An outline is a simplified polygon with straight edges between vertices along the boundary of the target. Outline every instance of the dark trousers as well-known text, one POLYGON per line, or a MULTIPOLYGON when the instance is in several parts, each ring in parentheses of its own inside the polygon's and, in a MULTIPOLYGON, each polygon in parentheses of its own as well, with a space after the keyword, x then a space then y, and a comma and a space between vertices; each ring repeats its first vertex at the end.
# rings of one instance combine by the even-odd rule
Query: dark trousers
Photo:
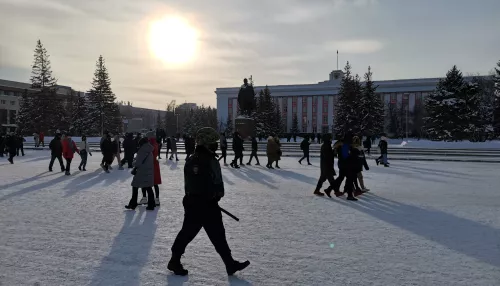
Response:
POLYGON ((51 159, 49 166, 49 170, 52 170, 53 165, 56 158, 57 158, 60 164, 61 170, 62 171, 66 170, 65 169, 65 167, 63 163, 62 156, 63 155, 53 155, 52 154, 51 159))
MULTIPOLYGON (((148 198, 148 207, 154 208, 156 205, 154 199, 154 195, 152 187, 147 187, 142 189, 143 192, 147 192, 148 198)), ((132 197, 130 201, 129 202, 128 206, 134 208, 138 205, 137 201, 138 197, 138 188, 136 187, 132 187, 132 197)))
POLYGON ((81 158, 81 162, 79 166, 79 168, 81 168, 85 169, 87 162, 88 154, 86 150, 81 150, 80 153, 81 158))
POLYGON ((134 154, 125 154, 124 160, 123 158, 120 163, 121 163, 122 167, 125 163, 128 163, 128 168, 133 168, 133 162, 134 154))
POLYGON ((8 160, 13 162, 13 159, 16 155, 16 153, 10 152, 9 151, 9 156, 8 160))
POLYGON ((237 165, 238 165, 238 160, 240 160, 240 164, 241 164, 243 156, 243 155, 242 151, 235 151, 235 156, 232 162, 232 164, 237 165))
POLYGON ((178 234, 171 249, 172 251, 173 257, 180 258, 184 253, 187 246, 196 236, 202 228, 204 228, 210 240, 226 265, 233 262, 230 249, 227 242, 221 212, 217 202, 208 202, 204 201, 200 202, 194 202, 188 197, 184 197, 183 202, 185 212, 184 219, 181 231, 178 234))
POLYGON ((329 190, 334 189, 335 183, 334 174, 332 173, 322 173, 318 181, 315 192, 318 192, 321 188, 323 184, 327 179, 329 183, 330 183, 330 186, 328 188, 329 190))
POLYGON ((23 157, 24 155, 25 157, 23 145, 20 145, 17 149, 17 156, 20 156, 20 150, 23 157))
POLYGON ((335 192, 339 192, 342 183, 346 177, 346 173, 344 169, 345 168, 339 168, 339 175, 335 181, 335 184, 333 186, 335 192))
POLYGON ((310 164, 310 162, 309 151, 303 151, 303 157, 298 161, 301 162, 303 161, 301 160, 307 159, 307 163, 310 164))
MULTIPOLYGON (((159 185, 154 185, 154 189, 156 198, 159 198, 159 185)), ((146 191, 143 187, 142 192, 143 197, 146 197, 146 191)))
POLYGON ((0 157, 4 157, 5 149, 5 147, 1 145, 0 146, 0 157))
POLYGON ((254 156, 257 162, 257 164, 260 164, 259 161, 257 154, 257 150, 252 150, 249 161, 248 163, 250 164, 254 156))
POLYGON ((371 148, 367 148, 366 150, 368 155, 370 155, 371 148))
POLYGON ((221 149, 222 155, 218 160, 221 161, 219 160, 224 159, 224 164, 226 164, 227 150, 228 149, 223 148, 225 149, 221 149))
POLYGON ((166 149, 166 157, 168 160, 168 155, 170 150, 172 149, 168 147, 166 149))
POLYGON ((70 172, 71 162, 72 162, 72 158, 65 158, 66 162, 66 166, 65 170, 66 172, 70 172))

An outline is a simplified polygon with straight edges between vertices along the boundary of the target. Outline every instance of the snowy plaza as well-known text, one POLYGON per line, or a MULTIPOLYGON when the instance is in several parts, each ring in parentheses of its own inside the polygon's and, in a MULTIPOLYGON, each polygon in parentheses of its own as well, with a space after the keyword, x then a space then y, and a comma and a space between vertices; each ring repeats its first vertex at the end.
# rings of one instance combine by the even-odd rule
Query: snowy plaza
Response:
POLYGON ((71 177, 58 172, 48 173, 49 152, 28 150, 26 157, 16 157, 14 166, 1 157, 0 167, 0 285, 277 285, 500 285, 500 195, 498 163, 394 161, 390 168, 378 167, 370 160, 370 170, 364 172, 365 183, 372 191, 359 197, 359 202, 349 202, 342 198, 317 197, 312 194, 319 175, 319 158, 312 158, 312 166, 298 165, 296 157, 285 158, 280 162, 281 170, 269 170, 261 166, 243 167, 239 170, 222 167, 226 194, 219 204, 241 219, 239 223, 224 215, 227 238, 235 259, 250 260, 251 266, 231 278, 226 275, 223 263, 203 230, 188 247, 182 261, 191 274, 185 277, 175 276, 166 269, 173 240, 181 227, 184 211, 182 205, 184 155, 179 163, 160 161, 163 183, 160 187, 161 207, 149 212, 142 206, 133 211, 123 209, 131 195, 131 176, 129 170, 117 171, 116 164, 110 174, 105 174, 99 166, 101 155, 96 151, 89 160, 87 173, 76 170, 79 158, 73 162, 71 177))

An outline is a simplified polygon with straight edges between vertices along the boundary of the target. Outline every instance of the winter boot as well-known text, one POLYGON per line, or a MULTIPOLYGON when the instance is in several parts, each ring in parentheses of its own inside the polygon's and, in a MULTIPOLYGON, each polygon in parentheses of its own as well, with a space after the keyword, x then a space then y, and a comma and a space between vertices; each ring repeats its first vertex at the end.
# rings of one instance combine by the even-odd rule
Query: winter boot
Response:
POLYGON ((82 169, 80 165, 78 168, 81 172, 82 169))
POLYGON ((181 263, 179 258, 176 258, 172 257, 169 262, 167 266, 167 269, 171 271, 176 275, 184 276, 188 275, 188 270, 184 269, 183 265, 181 263))
POLYGON ((70 172, 66 171, 65 174, 67 176, 71 175, 70 172))
POLYGON ((308 162, 308 165, 312 165, 312 164, 308 162))
POLYGON ((302 165, 301 160, 298 161, 300 165, 301 163, 302 165))
POLYGON ((317 190, 319 191, 314 191, 314 193, 313 194, 317 196, 324 196, 324 195, 321 191, 317 190))
POLYGON ((347 198, 347 200, 354 201, 358 201, 358 199, 357 199, 351 194, 349 194, 347 198))
POLYGON ((336 197, 340 197, 344 195, 344 192, 336 191, 334 192, 336 193, 334 193, 336 197))
POLYGON ((8 157, 8 161, 12 164, 14 164, 13 161, 13 159, 9 158, 8 157))
POLYGON ((82 171, 88 171, 84 168, 86 167, 82 168, 82 171))
POLYGON ((331 197, 332 188, 328 188, 324 190, 325 193, 330 199, 331 197))
POLYGON ((133 210, 138 206, 136 205, 137 206, 132 206, 126 205, 125 208, 129 210, 133 210))
POLYGON ((251 162, 250 164, 249 162, 245 165, 250 166, 251 166, 251 162))
POLYGON ((112 166, 111 165, 109 166, 108 167, 109 170, 113 170, 112 166))
POLYGON ((377 165, 377 167, 380 163, 379 159, 375 159, 377 165))
POLYGON ((363 188, 362 191, 363 192, 368 192, 371 190, 367 188, 363 188))
POLYGON ((256 163, 255 166, 260 166, 260 163, 256 163))
POLYGON ((141 205, 146 205, 148 202, 147 197, 142 197, 142 198, 139 203, 141 205))
POLYGON ((248 260, 244 262, 240 262, 232 260, 234 261, 231 263, 226 264, 226 270, 228 275, 231 276, 238 271, 240 271, 244 269, 250 265, 250 263, 248 260))
POLYGON ((390 167, 389 164, 384 164, 384 167, 390 167))
POLYGON ((160 202, 159 198, 155 198, 155 202, 156 206, 160 206, 160 202))

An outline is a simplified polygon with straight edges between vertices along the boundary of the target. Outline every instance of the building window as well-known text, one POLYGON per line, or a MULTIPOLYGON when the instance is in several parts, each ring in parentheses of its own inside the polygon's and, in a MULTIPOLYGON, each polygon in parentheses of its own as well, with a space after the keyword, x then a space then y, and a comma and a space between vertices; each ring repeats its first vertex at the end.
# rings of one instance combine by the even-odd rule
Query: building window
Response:
POLYGON ((1 100, 0 103, 2 104, 6 104, 6 101, 5 100, 1 100))
POLYGON ((3 96, 4 95, 4 91, 2 90, 0 90, 0 96, 3 96))
POLYGON ((396 93, 391 93, 390 96, 390 103, 392 104, 396 104, 397 102, 397 97, 396 93))
POLYGON ((7 111, 6 109, 0 109, 0 124, 7 124, 7 117, 8 119, 7 111))
POLYGON ((328 123, 328 116, 327 115, 323 115, 322 118, 322 123, 323 125, 327 125, 328 123))
POLYGON ((15 101, 10 101, 11 105, 15 105, 15 101))

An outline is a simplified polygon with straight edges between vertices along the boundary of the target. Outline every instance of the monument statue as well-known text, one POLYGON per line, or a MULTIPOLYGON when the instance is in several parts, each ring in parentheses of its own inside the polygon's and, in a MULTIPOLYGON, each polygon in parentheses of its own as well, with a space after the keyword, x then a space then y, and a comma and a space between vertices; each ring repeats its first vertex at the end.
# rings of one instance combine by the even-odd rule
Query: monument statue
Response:
POLYGON ((255 96, 253 85, 248 83, 248 81, 245 77, 244 82, 244 83, 241 87, 238 94, 238 102, 240 110, 241 115, 250 116, 255 107, 254 95, 255 96))

